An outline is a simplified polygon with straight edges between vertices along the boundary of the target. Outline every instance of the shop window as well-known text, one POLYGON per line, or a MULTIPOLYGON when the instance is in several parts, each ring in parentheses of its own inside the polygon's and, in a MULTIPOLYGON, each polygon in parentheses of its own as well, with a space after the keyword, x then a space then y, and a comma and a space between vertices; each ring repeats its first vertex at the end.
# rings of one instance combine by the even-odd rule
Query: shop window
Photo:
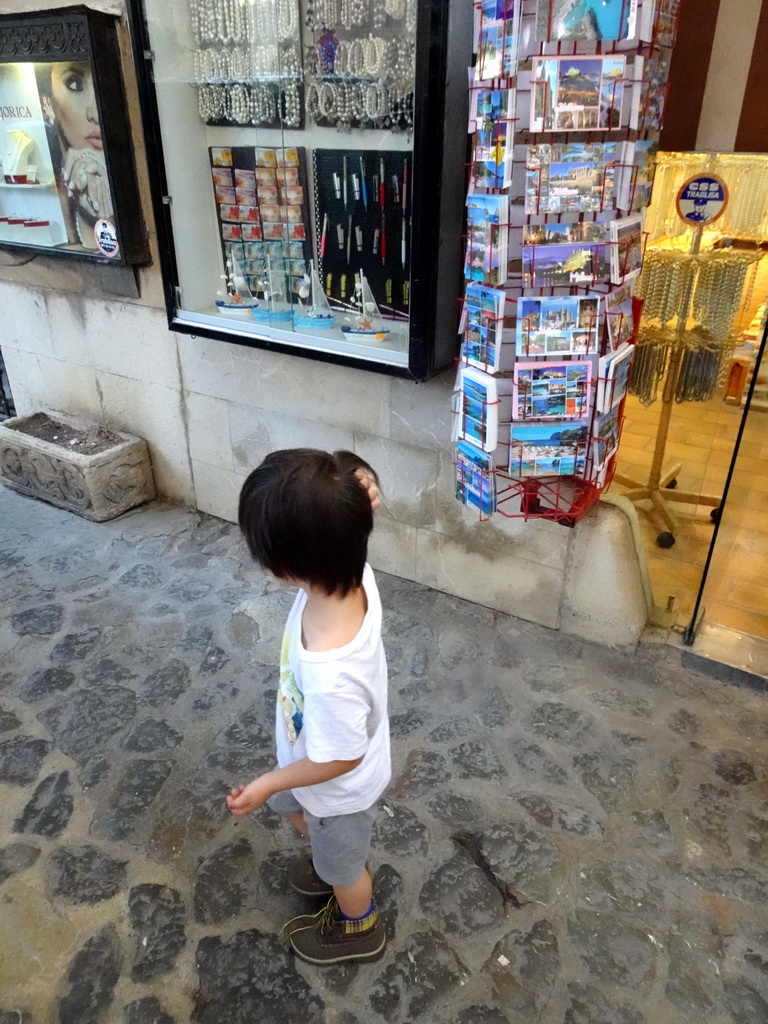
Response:
MULTIPOLYGON (((451 17, 471 18, 471 5, 403 0, 133 0, 133 26, 138 62, 143 71, 143 100, 171 326, 177 330, 286 349, 423 378, 448 364, 455 353, 461 256, 461 193, 465 176, 466 84, 447 79, 446 66, 466 67, 471 55, 449 53, 451 17)), ((454 32, 455 40, 469 40, 470 31, 454 32)))

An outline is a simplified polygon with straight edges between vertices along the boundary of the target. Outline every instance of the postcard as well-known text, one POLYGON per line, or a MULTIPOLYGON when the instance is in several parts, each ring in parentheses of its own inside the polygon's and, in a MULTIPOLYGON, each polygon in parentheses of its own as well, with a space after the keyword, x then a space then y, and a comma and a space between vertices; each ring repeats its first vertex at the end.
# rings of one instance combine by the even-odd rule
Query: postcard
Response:
POLYGON ((234 256, 239 261, 244 262, 246 258, 246 253, 243 244, 239 242, 224 242, 224 249, 227 255, 228 256, 234 256))
POLYGON ((557 356, 596 353, 598 349, 598 338, 600 298, 596 296, 577 297, 568 296, 545 298, 521 298, 517 300, 516 343, 517 356, 557 356))
POLYGON ((658 55, 645 61, 642 74, 642 85, 640 93, 640 106, 638 127, 640 131, 661 131, 663 124, 664 109, 667 91, 669 74, 669 62, 658 55))
POLYGON ((212 179, 215 187, 224 187, 229 188, 233 187, 233 174, 230 169, 214 167, 212 170, 212 179))
POLYGON ((610 458, 614 455, 618 448, 620 430, 619 409, 615 408, 611 412, 596 417, 593 426, 592 455, 595 468, 599 470, 603 468, 610 458))
POLYGON ((276 186, 277 179, 275 170, 267 168, 260 167, 255 170, 255 182, 260 188, 262 185, 269 186, 276 186))
POLYGON ((599 377, 596 402, 598 412, 605 413, 617 407, 623 400, 627 392, 630 370, 635 346, 625 343, 615 351, 599 359, 599 377))
POLYGON ((526 224, 523 228, 523 246, 567 245, 580 243, 605 244, 608 240, 608 224, 591 221, 583 221, 572 223, 560 223, 526 224))
POLYGON ((633 185, 633 193, 630 197, 630 204, 628 208, 638 213, 645 207, 650 205, 658 147, 658 143, 648 140, 635 142, 634 160, 637 171, 633 185))
POLYGON ((250 189, 236 188, 236 202, 244 206, 257 206, 257 201, 255 189, 250 189))
POLYGON ((637 34, 638 0, 538 0, 536 32, 538 40, 559 42, 568 40, 593 41, 615 41, 632 38, 637 34))
POLYGON ((245 252, 247 257, 252 260, 255 259, 264 259, 266 252, 263 242, 259 241, 260 242, 249 242, 245 244, 245 252))
POLYGON ((506 294, 503 290, 490 288, 476 283, 467 284, 465 296, 466 321, 462 349, 462 357, 469 363, 487 371, 494 372, 499 369, 506 294))
POLYGON ((255 207, 240 206, 240 216, 239 218, 241 222, 254 223, 258 223, 260 219, 259 214, 259 209, 255 207))
POLYGON ((473 188, 507 188, 512 184, 513 166, 514 111, 515 91, 507 89, 474 89, 472 95, 476 126, 473 144, 472 179, 473 188))
POLYGON ((517 70, 517 57, 520 20, 520 0, 481 0, 480 27, 476 76, 477 81, 513 77, 517 70))
POLYGON ((531 132, 617 130, 621 127, 621 115, 626 64, 624 55, 587 57, 550 57, 533 59, 532 84, 533 93, 530 128, 531 132))
POLYGON ((279 197, 277 185, 264 185, 260 184, 258 187, 258 197, 259 203, 266 205, 268 204, 277 206, 279 203, 279 197))
POLYGON ((298 241, 291 241, 289 244, 289 254, 291 259, 304 259, 305 257, 303 243, 298 241))
POLYGON ((573 475, 584 471, 589 434, 589 420, 578 420, 573 422, 553 424, 538 422, 525 423, 513 422, 510 437, 509 473, 514 477, 573 475))
POLYGON ((471 193, 467 196, 468 239, 465 278, 492 286, 503 285, 507 278, 509 199, 507 195, 490 195, 471 193))
POLYGON ((237 203, 236 189, 227 187, 215 187, 215 198, 217 203, 229 205, 237 203))
POLYGON ((270 240, 266 242, 269 258, 273 261, 278 258, 288 258, 288 246, 281 240, 270 240))
POLYGON ((456 446, 455 454, 456 486, 455 492, 457 499, 466 505, 472 505, 488 516, 496 510, 496 491, 493 459, 490 455, 467 441, 459 441, 456 446))
POLYGON ((590 361, 561 363, 517 363, 515 367, 514 384, 513 420, 563 418, 588 416, 591 406, 591 393, 592 365, 590 361))
POLYGON ((233 159, 232 150, 228 148, 221 148, 213 147, 210 151, 213 167, 220 168, 226 167, 230 169, 233 165, 233 159))
POLYGON ((642 270, 643 250, 642 219, 639 213, 619 220, 610 222, 609 226, 611 243, 610 248, 611 280, 613 284, 623 284, 627 281, 634 279, 642 270))
POLYGON ((618 349, 620 345, 632 339, 635 333, 631 284, 625 284, 613 290, 610 295, 606 297, 606 318, 610 345, 613 350, 618 349))
POLYGON ((589 287, 607 280, 609 274, 608 245, 604 243, 523 246, 522 252, 523 264, 524 287, 528 288, 571 287, 575 286, 589 287))
POLYGON ((290 186, 295 187, 300 185, 300 179, 298 167, 289 166, 281 167, 276 172, 281 188, 290 186))
POLYGON ((301 206, 290 205, 288 206, 282 206, 281 211, 284 220, 292 224, 301 223, 303 219, 301 206))
POLYGON ((304 223, 293 223, 286 226, 286 235, 291 240, 306 240, 306 231, 304 223))
POLYGON ((235 185, 237 188, 241 188, 253 190, 256 186, 256 176, 254 170, 250 170, 235 168, 235 185))
POLYGON ((496 378, 473 367, 461 366, 458 376, 459 389, 457 438, 472 442, 487 452, 492 452, 497 448, 499 440, 499 424, 510 421, 512 381, 501 378, 496 378))
POLYGON ((670 48, 674 46, 676 37, 678 16, 680 4, 680 0, 655 0, 655 6, 653 30, 653 41, 660 47, 670 48))
POLYGON ((236 205, 221 205, 219 208, 219 217, 221 221, 228 222, 240 222, 240 208, 236 205))
POLYGON ((222 238, 226 241, 242 241, 243 235, 242 226, 238 223, 223 223, 221 226, 222 238))
POLYGON ((615 172, 617 160, 617 144, 572 143, 531 146, 527 147, 525 200, 527 214, 542 214, 599 212, 613 207, 615 200, 615 172))
POLYGON ((262 226, 257 223, 247 223, 241 225, 242 229, 242 236, 245 241, 260 241, 262 238, 262 226))
POLYGON ((278 163, 277 155, 277 151, 273 149, 257 148, 255 152, 256 167, 263 167, 276 168, 278 163))
POLYGON ((289 186, 291 185, 283 187, 283 201, 290 204, 302 205, 304 201, 304 189, 300 186, 289 186))

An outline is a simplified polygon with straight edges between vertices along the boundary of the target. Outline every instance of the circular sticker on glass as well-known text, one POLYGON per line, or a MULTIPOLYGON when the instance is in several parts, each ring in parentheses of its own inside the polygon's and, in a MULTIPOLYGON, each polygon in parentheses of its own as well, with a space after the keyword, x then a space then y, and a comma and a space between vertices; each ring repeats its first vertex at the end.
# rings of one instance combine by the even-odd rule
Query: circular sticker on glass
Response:
POLYGON ((684 183, 677 194, 677 212, 682 219, 693 226, 705 226, 714 222, 724 213, 729 199, 727 184, 715 174, 701 174, 691 178, 684 183))
POLYGON ((94 234, 97 245, 101 253, 109 257, 113 257, 118 255, 119 251, 116 228, 110 221, 102 219, 96 222, 94 229, 94 234))

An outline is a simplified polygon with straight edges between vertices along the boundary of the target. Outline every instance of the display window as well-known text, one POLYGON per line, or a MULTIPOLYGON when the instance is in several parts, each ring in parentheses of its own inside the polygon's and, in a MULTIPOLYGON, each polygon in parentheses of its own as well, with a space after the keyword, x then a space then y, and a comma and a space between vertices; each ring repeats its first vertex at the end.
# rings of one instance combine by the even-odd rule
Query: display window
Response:
MULTIPOLYGON (((442 168, 463 182, 463 157, 446 165, 444 147, 430 143, 445 111, 445 83, 436 64, 445 60, 446 36, 421 39, 419 23, 434 5, 404 0, 198 0, 181 4, 158 0, 133 4, 140 59, 151 73, 144 97, 145 116, 154 142, 155 181, 161 226, 166 232, 168 255, 165 266, 171 324, 178 329, 275 345, 427 376, 449 360, 434 343, 442 318, 452 343, 459 312, 455 279, 452 304, 436 309, 440 275, 458 277, 459 243, 436 264, 442 168)), ((447 34, 450 5, 442 4, 436 24, 447 34)))
POLYGON ((141 220, 119 61, 115 19, 79 8, 62 11, 0 17, 0 245, 34 249, 53 254, 120 264, 146 262, 149 256, 141 220))
POLYGON ((643 224, 647 241, 643 271, 634 288, 642 304, 615 486, 637 506, 660 623, 678 628, 691 643, 705 627, 729 630, 768 640, 768 442, 766 438, 768 383, 764 356, 768 292, 768 158, 765 154, 659 153, 652 201, 643 224))

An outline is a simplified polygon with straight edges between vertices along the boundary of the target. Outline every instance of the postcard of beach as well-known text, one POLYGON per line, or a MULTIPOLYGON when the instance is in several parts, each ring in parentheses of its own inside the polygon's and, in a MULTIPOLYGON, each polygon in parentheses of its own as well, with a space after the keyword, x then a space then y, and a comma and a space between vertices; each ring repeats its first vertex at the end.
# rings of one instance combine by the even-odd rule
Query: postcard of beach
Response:
POLYGON ((530 130, 534 132, 551 131, 573 131, 618 130, 621 126, 621 113, 626 63, 624 55, 615 56, 534 58, 532 72, 533 102, 531 106, 530 130))
POLYGON ((491 195, 471 192, 467 197, 467 217, 468 233, 465 278, 474 281, 479 281, 491 286, 503 285, 507 276, 508 228, 509 195, 491 195))
POLYGON ((522 253, 524 288, 569 287, 574 286, 589 287, 607 280, 609 269, 607 250, 609 246, 603 243, 579 243, 568 245, 546 245, 524 246, 522 253))
POLYGON ((476 69, 476 81, 513 77, 516 73, 517 66, 521 0, 481 0, 480 31, 476 69))
POLYGON ((538 0, 537 17, 537 39, 544 41, 559 41, 564 40, 613 41, 635 37, 637 30, 638 0, 538 0))
POLYGON ((459 441, 456 446, 455 456, 456 486, 455 491, 457 499, 466 505, 471 505, 479 509, 486 515, 490 515, 496 510, 496 493, 493 458, 467 441, 459 441))
POLYGON ((618 349, 620 345, 632 339, 634 332, 634 322, 632 296, 632 284, 625 284, 613 290, 610 295, 606 297, 606 319, 608 328, 609 342, 612 350, 618 349))
POLYGON ((609 412, 618 406, 624 398, 627 392, 629 375, 635 346, 625 343, 615 351, 600 358, 598 371, 597 410, 601 413, 609 412))
POLYGON ((563 418, 567 416, 587 416, 591 407, 591 396, 592 362, 585 361, 565 363, 517 363, 515 367, 512 418, 516 420, 535 418, 540 419, 563 418))
POLYGON ((458 388, 459 392, 457 440, 467 440, 477 445, 487 452, 493 452, 498 446, 500 422, 509 422, 511 418, 512 381, 501 378, 495 378, 489 374, 470 366, 461 366, 458 375, 458 388))
POLYGON ((495 372, 500 368, 501 344, 506 293, 502 290, 472 283, 467 286, 465 295, 466 325, 462 350, 462 357, 469 363, 489 372, 495 372))
POLYGON ((622 284, 635 278, 642 270, 643 250, 642 217, 638 214, 634 214, 628 217, 609 223, 610 235, 610 249, 611 281, 615 284, 622 284))

